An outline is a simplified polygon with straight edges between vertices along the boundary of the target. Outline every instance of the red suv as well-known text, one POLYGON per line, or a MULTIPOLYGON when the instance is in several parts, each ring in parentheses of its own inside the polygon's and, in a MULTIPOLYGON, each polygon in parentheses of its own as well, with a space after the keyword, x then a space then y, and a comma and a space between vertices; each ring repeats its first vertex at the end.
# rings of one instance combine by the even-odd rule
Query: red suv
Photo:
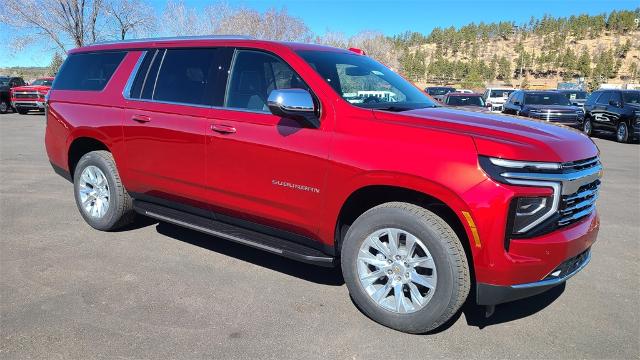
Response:
POLYGON ((11 89, 11 103, 13 107, 18 113, 23 115, 28 113, 29 110, 35 110, 44 111, 44 99, 50 88, 54 79, 53 77, 37 78, 32 84, 23 86, 15 87, 11 89))
POLYGON ((325 266, 340 265, 348 289, 358 307, 375 321, 404 332, 422 333, 436 328, 452 317, 466 300, 473 285, 476 303, 490 306, 539 293, 567 280, 586 265, 600 225, 595 209, 602 168, 594 142, 576 130, 517 117, 439 108, 426 94, 383 65, 357 52, 316 45, 265 41, 239 37, 195 37, 103 43, 71 51, 52 87, 47 104, 46 150, 55 171, 73 182, 76 203, 83 218, 94 228, 110 232, 131 222, 137 213, 298 260, 325 266))

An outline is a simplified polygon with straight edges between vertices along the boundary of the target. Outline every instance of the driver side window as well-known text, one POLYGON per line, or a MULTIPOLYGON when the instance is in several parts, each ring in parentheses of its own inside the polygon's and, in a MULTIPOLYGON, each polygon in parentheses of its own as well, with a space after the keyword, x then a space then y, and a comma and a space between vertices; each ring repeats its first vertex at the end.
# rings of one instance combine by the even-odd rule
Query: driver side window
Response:
POLYGON ((236 54, 227 88, 224 106, 230 108, 243 109, 262 112, 269 112, 267 105, 267 100, 272 90, 296 88, 309 90, 308 86, 304 83, 300 76, 287 64, 277 57, 264 52, 249 50, 238 50, 236 54))

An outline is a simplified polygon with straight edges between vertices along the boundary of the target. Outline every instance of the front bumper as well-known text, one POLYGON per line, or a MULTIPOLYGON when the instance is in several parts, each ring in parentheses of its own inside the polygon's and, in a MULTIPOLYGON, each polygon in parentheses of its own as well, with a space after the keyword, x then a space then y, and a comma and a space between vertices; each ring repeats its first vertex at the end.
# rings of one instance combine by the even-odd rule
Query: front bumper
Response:
POLYGON ((476 288, 476 302, 480 305, 494 305, 517 300, 540 294, 554 287, 563 283, 586 267, 591 258, 590 248, 582 253, 565 261, 546 277, 539 281, 521 284, 506 286, 494 285, 482 283, 477 283, 476 288))
POLYGON ((45 105, 44 101, 29 101, 19 100, 15 99, 17 100, 12 101, 12 106, 15 108, 19 108, 37 110, 44 110, 45 106, 45 105))

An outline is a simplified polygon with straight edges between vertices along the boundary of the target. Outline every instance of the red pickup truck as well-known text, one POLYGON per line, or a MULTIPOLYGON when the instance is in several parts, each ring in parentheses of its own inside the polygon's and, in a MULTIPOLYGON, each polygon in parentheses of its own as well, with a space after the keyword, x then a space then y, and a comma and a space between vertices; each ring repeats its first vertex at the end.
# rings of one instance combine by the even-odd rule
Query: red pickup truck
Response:
POLYGON ((519 117, 441 108, 420 90, 389 69, 361 53, 318 45, 264 41, 249 38, 224 36, 156 39, 104 43, 72 50, 60 70, 47 101, 46 149, 54 170, 72 182, 78 210, 87 223, 98 230, 111 231, 133 222, 135 213, 200 231, 224 239, 294 259, 324 266, 340 266, 353 301, 367 316, 389 327, 411 333, 423 333, 439 327, 458 311, 474 287, 474 302, 489 306, 537 294, 565 281, 588 264, 600 224, 595 208, 602 169, 595 144, 586 136, 574 129, 519 117))
POLYGON ((12 106, 18 113, 23 115, 28 113, 29 110, 35 110, 44 111, 45 98, 51 87, 54 77, 46 77, 44 78, 38 78, 29 85, 21 86, 12 88, 10 92, 11 102, 12 106))

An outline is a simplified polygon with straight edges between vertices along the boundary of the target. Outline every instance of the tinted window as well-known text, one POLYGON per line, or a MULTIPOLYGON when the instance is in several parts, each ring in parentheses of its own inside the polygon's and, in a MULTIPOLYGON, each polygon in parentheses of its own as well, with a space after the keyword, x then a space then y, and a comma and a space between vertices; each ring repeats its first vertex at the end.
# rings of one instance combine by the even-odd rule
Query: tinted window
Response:
POLYGON ((495 98, 499 98, 503 97, 505 98, 509 96, 515 90, 491 90, 490 93, 489 97, 495 98))
POLYGON ((525 94, 525 104, 530 105, 571 105, 568 99, 563 94, 552 92, 547 93, 529 93, 525 94))
POLYGON ((167 49, 161 64, 153 95, 153 100, 205 105, 214 105, 216 92, 221 93, 220 89, 224 89, 224 82, 218 82, 218 74, 227 74, 228 68, 218 61, 217 55, 217 49, 207 48, 198 49, 167 49))
POLYGON ((621 103, 622 101, 622 99, 620 93, 616 91, 615 91, 611 93, 609 100, 610 103, 612 101, 616 103, 621 103))
POLYGON ((260 51, 239 50, 236 54, 228 87, 225 104, 226 107, 268 112, 267 100, 271 91, 276 89, 300 88, 310 90, 307 86, 291 67, 275 56, 260 51))
POLYGON ((601 93, 602 92, 594 92, 590 95, 589 95, 586 101, 586 104, 591 105, 596 102, 601 93))
POLYGON ((54 85, 54 89, 59 90, 72 90, 99 91, 103 89, 106 85, 126 54, 126 52, 101 52, 99 53, 85 53, 69 55, 58 74, 54 85))
POLYGON ((447 104, 453 106, 484 106, 484 102, 481 96, 449 96, 447 100, 447 104))
POLYGON ((640 91, 627 91, 623 92, 623 98, 625 103, 640 104, 640 91))
POLYGON ((399 111, 436 106, 428 96, 396 73, 369 57, 346 52, 314 51, 304 50, 297 53, 312 66, 318 73, 342 98, 356 106, 367 108, 383 109, 393 111, 399 111))
POLYGON ((609 100, 611 95, 609 91, 604 91, 597 100, 597 103, 600 104, 608 104, 609 100))
POLYGON ((47 86, 51 86, 52 82, 52 80, 48 79, 36 79, 31 85, 47 86))
MULTIPOLYGON (((147 51, 144 55, 144 59, 139 67, 135 78, 133 82, 129 93, 129 97, 134 98, 140 98, 141 93, 144 86, 149 75, 150 69, 150 65, 157 55, 158 50, 147 51)), ((153 75, 154 80, 156 75, 153 75)), ((149 96, 146 98, 150 98, 150 94, 149 96)))

